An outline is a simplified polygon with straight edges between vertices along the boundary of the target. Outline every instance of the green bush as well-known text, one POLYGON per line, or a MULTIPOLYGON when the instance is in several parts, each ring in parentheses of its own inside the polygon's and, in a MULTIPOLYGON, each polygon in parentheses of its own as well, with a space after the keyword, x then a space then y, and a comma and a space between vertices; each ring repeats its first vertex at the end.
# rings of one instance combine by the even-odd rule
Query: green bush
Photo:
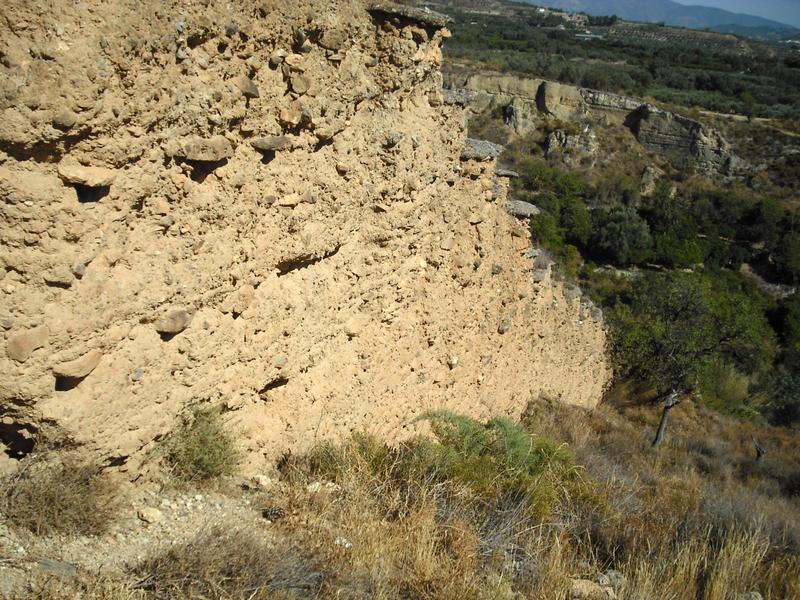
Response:
POLYGON ((767 408, 768 416, 773 423, 779 425, 792 425, 800 422, 800 374, 788 372, 782 368, 773 373, 767 385, 767 390, 769 401, 767 408))
POLYGON ((783 313, 781 326, 782 336, 782 343, 785 362, 788 368, 794 372, 800 374, 800 293, 796 292, 789 298, 784 301, 781 312, 783 313))
POLYGON ((425 482, 463 485, 488 502, 511 497, 521 501, 537 519, 542 519, 549 515, 556 501, 571 489, 577 489, 581 483, 574 456, 566 446, 541 436, 532 436, 519 425, 505 418, 496 418, 483 425, 470 418, 447 411, 433 411, 419 418, 429 422, 436 441, 419 437, 393 449, 366 434, 355 434, 344 444, 323 443, 304 458, 301 471, 338 482, 364 468, 378 480, 378 485, 406 489, 425 482))
POLYGON ((775 339, 765 315, 765 308, 756 291, 737 274, 717 273, 713 275, 670 272, 645 275, 634 282, 630 298, 617 304, 609 313, 613 336, 614 356, 621 370, 650 385, 662 393, 670 390, 691 391, 701 387, 715 363, 724 362, 730 364, 743 373, 752 374, 768 369, 774 359, 775 339))
POLYGON ((713 363, 703 378, 703 392, 702 396, 705 404, 721 412, 742 416, 752 416, 756 414, 754 410, 748 403, 751 395, 750 384, 750 377, 736 370, 732 365, 721 363, 713 363))
POLYGON ((225 431, 219 411, 212 409, 195 412, 191 420, 166 441, 166 460, 174 476, 185 481, 201 481, 232 474, 239 460, 239 454, 230 435, 225 431))
POLYGON ((483 425, 469 418, 446 411, 434 411, 423 416, 430 424, 439 445, 428 445, 421 467, 441 481, 457 481, 467 485, 479 494, 490 497, 510 495, 523 497, 531 511, 539 518, 547 517, 562 491, 578 480, 574 457, 567 447, 544 437, 530 435, 519 425, 505 418, 495 418, 483 425))
POLYGON ((652 240, 647 222, 641 218, 636 210, 630 207, 622 207, 613 210, 602 220, 598 227, 592 242, 592 250, 615 264, 623 266, 643 263, 651 256, 652 240))
POLYGON ((780 245, 776 250, 774 256, 774 260, 777 268, 784 279, 792 284, 796 284, 800 283, 800 232, 794 231, 790 231, 785 234, 780 245))
POLYGON ((581 274, 582 278, 581 286, 598 305, 605 307, 613 307, 622 296, 626 297, 630 295, 632 284, 631 278, 603 270, 599 270, 593 265, 590 264, 585 266, 581 274))
POLYGON ((704 261, 707 255, 706 249, 702 243, 698 240, 691 239, 681 239, 666 234, 656 235, 654 242, 654 260, 658 263, 670 268, 685 268, 700 264, 704 261))
POLYGON ((592 224, 588 209, 582 198, 587 188, 585 181, 578 174, 561 171, 549 166, 542 160, 525 159, 516 168, 521 172, 520 180, 514 183, 516 197, 535 203, 543 212, 529 220, 532 240, 539 246, 549 250, 559 266, 562 274, 571 279, 576 279, 582 260, 579 248, 585 247, 592 235, 592 224))

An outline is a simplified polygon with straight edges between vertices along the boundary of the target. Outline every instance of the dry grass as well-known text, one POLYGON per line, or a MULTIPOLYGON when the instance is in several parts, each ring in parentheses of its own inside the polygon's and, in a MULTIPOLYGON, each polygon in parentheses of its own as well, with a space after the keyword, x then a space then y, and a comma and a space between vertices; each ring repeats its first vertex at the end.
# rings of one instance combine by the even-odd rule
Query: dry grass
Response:
POLYGON ((115 488, 109 480, 101 474, 97 466, 68 460, 58 460, 41 454, 38 458, 28 459, 14 475, 0 482, 0 510, 12 525, 32 532, 38 535, 47 535, 55 533, 94 535, 104 532, 114 517, 116 506, 115 488))
POLYGON ((413 470, 397 470, 404 457, 379 444, 365 454, 363 439, 338 448, 339 469, 326 472, 335 476, 336 486, 330 492, 299 493, 319 475, 315 457, 296 459, 283 467, 292 487, 283 499, 287 517, 276 524, 284 533, 302 531, 308 544, 314 544, 329 566, 328 572, 339 574, 323 583, 323 597, 350 598, 511 599, 523 591, 530 598, 552 598, 567 589, 568 556, 555 533, 532 516, 524 499, 498 496, 490 500, 467 485, 439 482, 434 478, 398 477, 398 472, 413 474, 413 470))
POLYGON ((765 568, 768 540, 758 533, 733 532, 723 539, 720 548, 715 546, 710 536, 692 538, 685 542, 667 547, 655 557, 633 557, 623 565, 628 577, 621 591, 621 597, 633 600, 653 598, 668 600, 687 600, 701 598, 708 600, 727 600, 749 591, 759 590, 762 582, 762 572, 765 568))
POLYGON ((275 599, 308 598, 317 596, 323 576, 315 567, 313 560, 307 558, 302 550, 286 543, 278 544, 269 542, 261 532, 232 528, 218 527, 198 535, 194 540, 147 559, 136 570, 140 578, 135 587, 147 592, 150 597, 163 598, 275 599))
POLYGON ((373 438, 358 435, 339 445, 324 445, 303 456, 289 456, 281 463, 282 483, 251 499, 273 523, 260 528, 223 527, 200 533, 196 539, 149 558, 133 570, 126 581, 49 580, 38 597, 133 598, 290 598, 495 600, 500 599, 567 600, 572 578, 593 579, 611 567, 625 576, 615 590, 619 599, 726 600, 756 590, 767 600, 800 597, 800 504, 787 483, 798 470, 798 440, 786 431, 724 417, 688 404, 675 409, 669 437, 657 452, 648 444, 658 419, 658 407, 631 402, 631 390, 613 396, 614 404, 589 412, 543 401, 532 403, 524 421, 532 436, 507 423, 484 425, 447 415, 445 429, 438 432, 441 444, 418 440, 393 448, 373 438), (581 476, 561 446, 545 441, 552 438, 568 442, 584 471, 581 476), (752 449, 753 435, 768 449, 768 458, 756 465, 752 449), (556 491, 546 511, 539 511, 537 487, 556 491), (562 462, 551 460, 559 447, 562 462))
POLYGON ((626 387, 611 394, 612 403, 590 413, 546 402, 532 404, 527 420, 529 427, 571 442, 593 483, 598 500, 591 506, 576 501, 570 509, 583 553, 589 548, 599 563, 624 572, 629 580, 622 598, 722 599, 757 590, 766 598, 796 598, 800 583, 800 501, 791 483, 800 471, 800 441, 793 432, 720 415, 686 402, 673 411, 668 442, 655 452, 649 444, 659 419, 659 406, 632 401, 642 392, 626 387), (767 457, 759 463, 755 459, 752 437, 767 449, 767 457))
POLYGON ((130 582, 100 576, 82 575, 75 577, 61 577, 49 575, 36 577, 31 583, 29 597, 38 600, 63 600, 69 598, 83 600, 145 600, 147 597, 145 591, 136 589, 130 582))
MULTIPOLYGON (((312 539, 329 540, 322 548, 336 548, 325 560, 346 576, 325 583, 331 596, 353 598, 514 598, 521 593, 530 598, 552 598, 554 593, 566 592, 569 582, 565 566, 573 557, 568 546, 562 543, 560 530, 543 521, 574 491, 581 491, 583 483, 567 450, 542 436, 531 436, 515 424, 499 419, 484 425, 449 413, 433 413, 427 416, 440 443, 417 439, 393 449, 373 438, 357 435, 341 446, 324 446, 304 457, 287 459, 282 470, 292 489, 301 489, 320 478, 332 480, 335 492, 290 496, 285 508, 289 515, 301 515, 312 539)), ((279 522, 280 527, 297 530, 294 516, 279 522)))

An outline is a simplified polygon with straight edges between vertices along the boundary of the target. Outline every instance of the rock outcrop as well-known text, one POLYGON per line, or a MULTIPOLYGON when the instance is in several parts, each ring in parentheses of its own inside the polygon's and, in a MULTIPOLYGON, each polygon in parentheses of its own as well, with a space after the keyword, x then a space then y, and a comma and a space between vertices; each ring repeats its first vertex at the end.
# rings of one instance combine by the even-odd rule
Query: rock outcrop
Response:
POLYGON ((447 408, 479 417, 521 414, 530 399, 545 394, 582 406, 596 405, 610 377, 601 315, 555 279, 550 265, 532 257, 527 229, 506 211, 506 179, 497 179, 492 156, 466 156, 463 109, 443 103, 440 44, 448 35, 441 17, 382 2, 302 0, 298 2, 120 1, 84 3, 9 0, 0 29, 0 208, 2 215, 0 322, 6 337, 0 360, 0 435, 7 455, 18 458, 32 451, 38 438, 70 441, 109 466, 137 475, 150 452, 194 407, 219 404, 246 457, 245 470, 261 468, 282 453, 363 429, 396 441, 417 431, 414 419, 429 409, 447 408))
MULTIPOLYGON (((501 110, 507 123, 520 135, 529 135, 539 128, 546 116, 562 121, 582 122, 598 116, 611 117, 628 127, 644 147, 671 158, 683 157, 693 163, 698 172, 736 178, 748 175, 752 170, 752 166, 734 154, 730 146, 720 133, 694 120, 656 108, 640 99, 594 90, 580 88, 539 79, 528 79, 500 73, 474 72, 455 67, 449 70, 445 79, 449 97, 477 112, 501 110)), ((591 139, 566 138, 563 131, 556 131, 546 143, 546 152, 559 153, 564 150, 579 149, 578 155, 591 155, 597 150, 595 141, 591 139)))
POLYGON ((543 118, 542 110, 540 106, 540 90, 544 84, 544 80, 521 78, 506 74, 463 71, 459 69, 452 69, 445 72, 445 97, 451 103, 469 107, 477 113, 502 110, 507 123, 520 135, 526 135, 534 132, 543 118))
POLYGON ((599 150, 599 145, 596 134, 592 128, 586 126, 578 133, 570 133, 561 129, 557 129, 548 134, 544 144, 544 152, 546 157, 560 157, 563 163, 568 166, 580 164, 593 166, 599 150))
POLYGON ((687 158, 692 161, 700 172, 717 173, 728 176, 739 176, 747 174, 751 167, 747 163, 733 154, 730 146, 720 133, 694 120, 659 109, 648 104, 644 104, 628 116, 628 123, 642 145, 661 154, 687 158))
POLYGON ((571 86, 565 85, 550 81, 544 81, 537 92, 537 105, 542 112, 561 120, 569 120, 586 113, 586 105, 581 94, 579 89, 571 86))

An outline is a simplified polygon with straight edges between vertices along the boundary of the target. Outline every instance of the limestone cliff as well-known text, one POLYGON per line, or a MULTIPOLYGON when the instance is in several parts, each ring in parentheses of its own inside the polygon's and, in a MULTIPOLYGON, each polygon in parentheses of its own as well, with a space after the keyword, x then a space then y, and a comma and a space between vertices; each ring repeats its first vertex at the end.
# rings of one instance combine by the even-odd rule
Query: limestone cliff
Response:
POLYGON ((491 72, 476 72, 453 65, 448 70, 444 85, 452 90, 464 90, 455 96, 460 104, 469 106, 476 112, 503 110, 508 122, 519 135, 527 135, 536 131, 545 119, 551 117, 564 121, 580 121, 601 116, 609 121, 626 125, 636 137, 643 147, 670 158, 683 158, 692 163, 700 173, 739 177, 749 174, 753 169, 748 163, 735 155, 730 145, 719 132, 695 120, 657 108, 639 99, 596 90, 580 88, 544 80, 491 72))
POLYGON ((0 363, 0 434, 7 454, 18 458, 49 439, 78 445, 109 466, 136 474, 151 450, 192 407, 220 403, 253 469, 283 452, 362 428, 395 440, 414 432, 413 419, 428 409, 445 407, 479 417, 519 414, 531 398, 544 394, 587 407, 597 403, 609 379, 601 314, 554 278, 546 258, 531 250, 527 229, 505 212, 505 183, 495 175, 493 160, 460 159, 465 140, 463 109, 443 104, 440 43, 448 34, 443 19, 431 13, 351 0, 200 2, 111 0, 86 3, 9 0, 0 27, 0 206, 3 211, 0 295, 0 323, 6 335, 0 363))

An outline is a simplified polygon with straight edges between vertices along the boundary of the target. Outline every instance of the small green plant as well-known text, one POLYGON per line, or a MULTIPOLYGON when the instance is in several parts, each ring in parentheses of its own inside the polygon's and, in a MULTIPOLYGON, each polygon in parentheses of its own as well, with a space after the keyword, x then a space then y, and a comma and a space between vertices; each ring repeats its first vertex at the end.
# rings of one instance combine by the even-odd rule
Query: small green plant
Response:
POLYGON ((483 425, 469 418, 446 411, 433 411, 421 417, 430 423, 434 434, 440 443, 427 449, 430 462, 427 468, 443 480, 456 480, 468 485, 478 493, 495 497, 512 495, 523 498, 536 517, 542 519, 548 516, 559 496, 579 481, 578 472, 573 455, 566 446, 544 437, 531 435, 518 424, 506 418, 494 418, 483 425))
POLYGON ((116 508, 115 489, 109 480, 103 476, 98 466, 68 461, 51 461, 44 456, 27 461, 17 473, 0 481, 0 510, 13 525, 26 529, 38 535, 48 535, 53 533, 94 535, 103 533, 111 522, 116 508))
POLYGON ((167 439, 166 460, 176 478, 186 481, 199 481, 208 480, 233 473, 239 460, 239 454, 232 439, 225 429, 219 411, 214 409, 196 411, 191 421, 167 439))
POLYGON ((751 398, 750 388, 751 378, 737 370, 732 365, 719 362, 710 365, 703 384, 703 391, 702 398, 707 405, 718 411, 742 417, 754 417, 758 414, 750 402, 751 398))

